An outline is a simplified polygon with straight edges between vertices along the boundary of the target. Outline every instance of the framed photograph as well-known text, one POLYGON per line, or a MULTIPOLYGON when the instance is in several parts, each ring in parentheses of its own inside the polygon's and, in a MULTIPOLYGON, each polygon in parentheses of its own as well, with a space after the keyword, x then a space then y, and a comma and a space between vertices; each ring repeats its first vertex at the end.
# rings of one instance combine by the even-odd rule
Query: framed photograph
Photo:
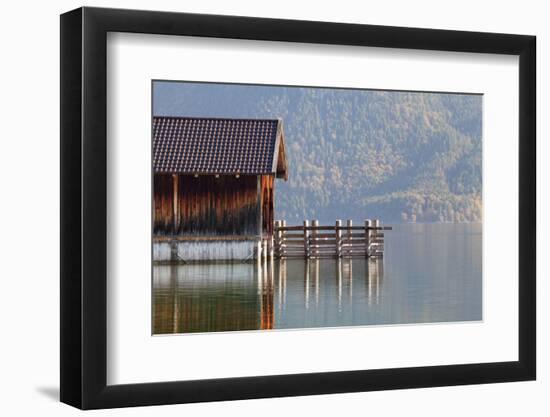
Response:
POLYGON ((535 37, 531 36, 227 16, 93 8, 82 8, 61 15, 61 402, 87 409, 533 380, 536 375, 535 37))

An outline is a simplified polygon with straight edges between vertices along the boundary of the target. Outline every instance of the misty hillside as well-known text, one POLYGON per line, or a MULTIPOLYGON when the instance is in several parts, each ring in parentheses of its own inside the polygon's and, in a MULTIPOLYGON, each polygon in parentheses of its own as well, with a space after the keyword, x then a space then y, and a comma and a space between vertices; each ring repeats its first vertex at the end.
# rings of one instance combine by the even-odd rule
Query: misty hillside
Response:
POLYGON ((359 220, 376 217, 388 222, 408 221, 427 222, 465 222, 480 221, 482 209, 481 138, 482 96, 470 95, 279 87, 264 87, 186 83, 154 83, 154 115, 218 117, 283 118, 289 163, 289 182, 278 181, 276 185, 276 217, 292 223, 315 218, 323 222, 332 222, 337 218, 359 220))

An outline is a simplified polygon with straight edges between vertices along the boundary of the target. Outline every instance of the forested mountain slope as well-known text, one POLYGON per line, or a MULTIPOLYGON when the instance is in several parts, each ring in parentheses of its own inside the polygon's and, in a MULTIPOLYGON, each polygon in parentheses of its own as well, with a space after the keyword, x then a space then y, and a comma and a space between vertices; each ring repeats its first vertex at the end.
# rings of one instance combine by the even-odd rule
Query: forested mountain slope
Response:
POLYGON ((482 206, 482 95, 470 95, 282 87, 266 87, 211 84, 154 82, 154 115, 267 118, 283 118, 289 163, 289 182, 278 181, 276 188, 276 216, 292 223, 315 218, 323 222, 332 222, 338 218, 359 220, 376 217, 388 222, 408 221, 425 222, 472 222, 481 220, 482 206))

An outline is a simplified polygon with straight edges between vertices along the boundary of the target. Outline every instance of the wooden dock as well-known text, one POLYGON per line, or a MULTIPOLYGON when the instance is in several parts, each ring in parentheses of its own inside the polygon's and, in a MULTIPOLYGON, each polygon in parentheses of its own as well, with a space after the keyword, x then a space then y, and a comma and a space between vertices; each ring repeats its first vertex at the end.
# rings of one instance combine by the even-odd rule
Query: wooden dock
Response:
POLYGON ((281 220, 275 221, 273 236, 273 256, 277 258, 324 258, 379 257, 383 256, 384 246, 384 231, 393 229, 389 226, 381 226, 380 221, 367 219, 362 226, 354 226, 349 219, 344 226, 341 220, 336 220, 335 225, 319 225, 318 220, 305 220, 301 226, 286 226, 286 222, 281 220))

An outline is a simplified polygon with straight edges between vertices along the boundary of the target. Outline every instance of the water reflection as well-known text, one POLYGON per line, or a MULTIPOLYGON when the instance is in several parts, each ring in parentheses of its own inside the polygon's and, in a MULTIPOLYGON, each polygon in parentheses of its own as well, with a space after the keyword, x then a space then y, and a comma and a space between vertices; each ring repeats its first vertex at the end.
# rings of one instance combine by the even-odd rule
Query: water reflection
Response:
POLYGON ((455 224, 416 225, 397 225, 386 237, 384 259, 295 259, 268 261, 256 263, 177 265, 153 265, 153 334, 247 330, 303 328, 482 320, 482 245, 481 224, 455 224))
MULTIPOLYGON (((383 281, 383 259, 303 259, 286 260, 282 259, 255 263, 160 265, 153 266, 153 334, 248 330, 263 330, 281 328, 318 327, 332 325, 330 318, 352 308, 355 297, 370 304, 379 302, 379 289, 383 281), (354 295, 354 281, 364 288, 354 295)), ((345 320, 339 325, 355 324, 345 320)))

